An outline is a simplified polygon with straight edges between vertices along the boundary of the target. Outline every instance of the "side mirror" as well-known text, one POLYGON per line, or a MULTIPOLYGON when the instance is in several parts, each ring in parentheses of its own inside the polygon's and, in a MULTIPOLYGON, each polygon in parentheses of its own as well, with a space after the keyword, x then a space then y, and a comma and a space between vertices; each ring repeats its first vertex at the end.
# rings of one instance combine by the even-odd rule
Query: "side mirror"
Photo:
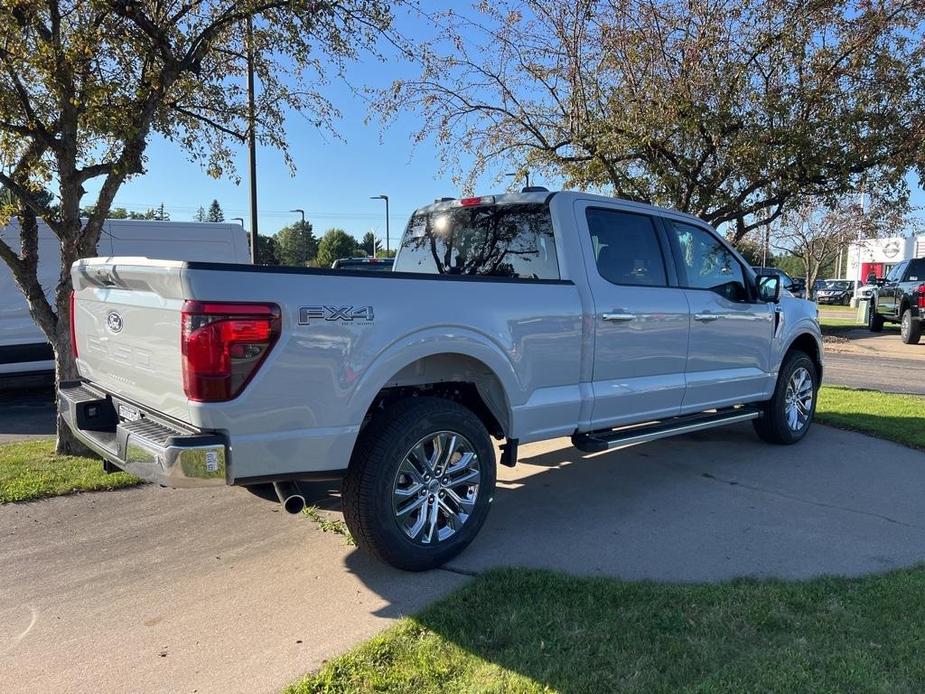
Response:
POLYGON ((867 275, 866 280, 866 284, 873 285, 878 283, 878 276, 872 272, 867 275))
POLYGON ((756 280, 759 299, 762 301, 772 303, 778 303, 780 299, 782 286, 780 276, 775 274, 769 274, 767 275, 757 275, 756 280))

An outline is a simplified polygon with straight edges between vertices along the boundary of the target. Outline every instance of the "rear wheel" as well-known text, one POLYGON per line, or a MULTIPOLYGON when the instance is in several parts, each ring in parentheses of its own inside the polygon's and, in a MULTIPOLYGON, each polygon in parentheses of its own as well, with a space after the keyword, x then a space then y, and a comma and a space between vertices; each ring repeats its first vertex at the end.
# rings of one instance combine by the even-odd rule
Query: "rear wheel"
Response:
POLYGON ((906 344, 918 344, 921 336, 921 321, 913 317, 911 310, 907 308, 902 312, 901 327, 901 339, 906 344))
POLYGON ((877 333, 882 331, 884 323, 883 318, 877 312, 875 303, 873 299, 869 300, 868 317, 868 326, 870 331, 877 333))
POLYGON ((811 426, 815 411, 818 386, 816 365, 805 352, 793 350, 786 356, 779 372, 774 394, 771 400, 766 403, 761 417, 753 421, 755 430, 762 439, 770 443, 785 445, 796 443, 804 437, 811 426))
POLYGON ((438 398, 418 397, 397 402, 376 415, 363 431, 357 443, 343 486, 344 515, 349 529, 360 547, 398 568, 419 571, 438 567, 458 554, 475 538, 487 515, 495 486, 494 450, 485 426, 470 410, 454 402, 438 398))

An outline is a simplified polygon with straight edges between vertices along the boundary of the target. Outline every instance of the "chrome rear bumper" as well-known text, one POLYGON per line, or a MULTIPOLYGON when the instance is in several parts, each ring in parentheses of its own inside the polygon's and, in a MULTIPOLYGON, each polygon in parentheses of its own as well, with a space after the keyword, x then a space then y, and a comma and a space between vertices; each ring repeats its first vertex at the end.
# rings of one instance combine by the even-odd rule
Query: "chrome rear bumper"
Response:
POLYGON ((228 450, 227 439, 219 434, 203 432, 167 423, 151 416, 150 412, 133 405, 129 407, 140 416, 131 421, 119 416, 118 399, 87 382, 63 382, 58 391, 59 410, 74 435, 85 445, 110 463, 146 481, 170 487, 191 487, 226 485, 228 450))

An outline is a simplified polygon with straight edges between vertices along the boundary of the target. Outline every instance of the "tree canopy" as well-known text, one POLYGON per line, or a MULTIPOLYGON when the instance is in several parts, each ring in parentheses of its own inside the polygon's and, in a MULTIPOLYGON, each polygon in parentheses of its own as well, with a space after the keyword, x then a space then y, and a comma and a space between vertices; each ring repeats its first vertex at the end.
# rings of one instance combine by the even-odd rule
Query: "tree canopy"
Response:
POLYGON ((330 267, 334 261, 340 258, 351 257, 356 254, 358 244, 356 239, 345 231, 338 228, 330 228, 319 241, 316 263, 320 267, 330 267))
POLYGON ((279 263, 283 265, 298 266, 305 266, 316 257, 318 250, 318 243, 312 232, 313 228, 310 222, 304 222, 300 221, 284 227, 277 232, 275 236, 278 245, 279 263))
POLYGON ((381 242, 376 237, 374 233, 371 231, 364 234, 364 235, 359 243, 359 248, 363 250, 368 257, 377 257, 381 249, 381 242))
POLYGON ((409 109, 423 115, 419 139, 434 135, 443 146, 444 163, 469 183, 492 166, 538 172, 580 188, 599 188, 621 197, 679 208, 716 225, 728 223, 736 240, 779 217, 794 200, 809 195, 833 202, 858 187, 865 176, 903 198, 905 175, 923 153, 925 98, 925 4, 918 0, 835 0, 827 2, 692 0, 574 0, 566 4, 538 0, 497 0, 482 4, 474 17, 447 12, 444 42, 429 47, 419 78, 398 82, 380 95, 380 108, 387 118, 409 109), (460 151, 474 155, 474 167, 459 158, 460 151))
POLYGON ((220 223, 225 221, 224 214, 219 203, 216 199, 213 199, 205 216, 205 222, 220 223))

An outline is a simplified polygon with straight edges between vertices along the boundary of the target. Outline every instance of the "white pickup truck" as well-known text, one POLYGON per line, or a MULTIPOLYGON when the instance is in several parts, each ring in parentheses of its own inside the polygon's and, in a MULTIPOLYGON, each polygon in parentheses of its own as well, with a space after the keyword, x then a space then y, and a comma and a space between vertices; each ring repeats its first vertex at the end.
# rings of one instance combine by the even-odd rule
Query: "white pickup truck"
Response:
POLYGON ((596 451, 748 420, 769 443, 799 442, 811 425, 822 371, 822 345, 815 305, 782 292, 777 275, 759 276, 714 230, 694 217, 665 209, 588 194, 525 189, 523 193, 439 201, 412 214, 391 273, 115 258, 82 260, 74 265, 73 337, 81 381, 61 384, 58 406, 76 435, 103 458, 108 469, 120 468, 167 486, 272 484, 289 511, 303 505, 295 481, 343 476, 343 505, 347 523, 359 545, 400 568, 420 570, 443 564, 470 543, 485 520, 494 491, 496 458, 491 436, 502 442, 500 464, 515 465, 518 444, 568 435, 582 451, 596 451))

